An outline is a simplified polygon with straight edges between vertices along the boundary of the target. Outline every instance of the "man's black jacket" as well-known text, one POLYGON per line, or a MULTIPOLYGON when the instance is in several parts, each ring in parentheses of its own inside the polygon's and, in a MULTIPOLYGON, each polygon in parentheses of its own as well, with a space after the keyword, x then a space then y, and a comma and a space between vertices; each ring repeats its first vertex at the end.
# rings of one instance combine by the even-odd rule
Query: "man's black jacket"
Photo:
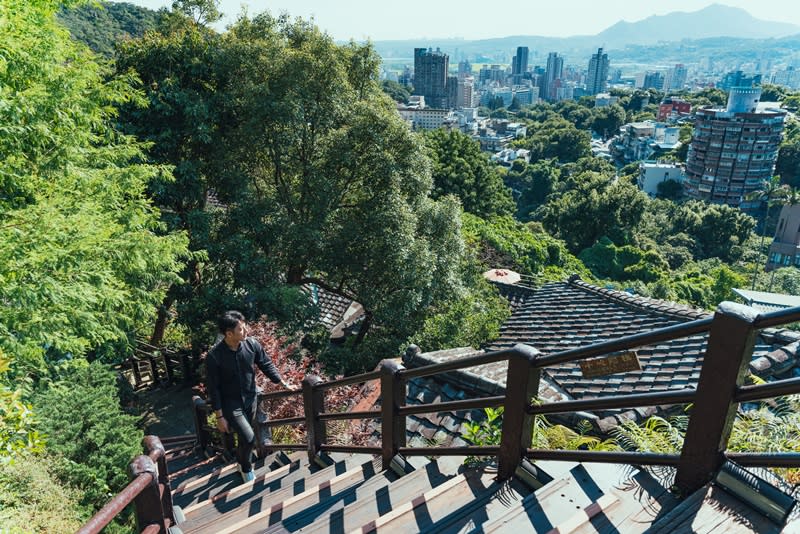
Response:
POLYGON ((248 338, 239 344, 238 349, 234 351, 221 339, 209 352, 206 358, 207 386, 212 407, 215 411, 220 409, 225 413, 230 413, 236 409, 248 409, 256 400, 256 393, 254 364, 258 366, 270 380, 276 383, 281 383, 281 376, 276 367, 255 338, 248 338))

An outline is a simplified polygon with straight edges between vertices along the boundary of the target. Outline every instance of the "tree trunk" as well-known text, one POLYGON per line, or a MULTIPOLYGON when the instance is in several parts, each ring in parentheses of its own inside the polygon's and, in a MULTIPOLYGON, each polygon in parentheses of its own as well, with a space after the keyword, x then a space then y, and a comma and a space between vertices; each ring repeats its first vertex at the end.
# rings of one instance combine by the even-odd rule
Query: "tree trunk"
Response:
POLYGON ((162 342, 169 316, 169 311, 173 304, 175 299, 170 288, 161 305, 159 306, 157 316, 149 343, 153 346, 158 347, 162 342))
POLYGON ((361 326, 354 342, 354 346, 358 346, 362 342, 368 331, 371 326, 373 315, 372 317, 372 312, 365 310, 364 320, 362 322, 361 326))

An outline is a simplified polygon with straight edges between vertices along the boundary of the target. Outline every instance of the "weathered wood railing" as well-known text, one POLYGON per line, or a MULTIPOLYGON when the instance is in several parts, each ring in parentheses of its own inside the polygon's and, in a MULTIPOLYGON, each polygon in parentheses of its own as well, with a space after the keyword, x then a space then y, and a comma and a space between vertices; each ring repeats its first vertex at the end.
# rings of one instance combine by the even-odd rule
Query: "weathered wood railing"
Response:
MULTIPOLYGON (((532 347, 521 345, 505 350, 477 355, 450 362, 409 369, 394 360, 383 360, 379 371, 324 383, 316 376, 306 377, 300 390, 271 393, 261 396, 266 399, 302 395, 305 416, 267 421, 269 426, 305 423, 307 431, 307 443, 275 445, 269 448, 287 450, 307 450, 310 458, 322 451, 364 452, 381 454, 385 468, 394 456, 460 455, 497 456, 499 478, 511 477, 523 458, 670 466, 677 467, 675 485, 685 495, 710 482, 727 457, 745 466, 772 467, 800 467, 800 453, 732 453, 726 451, 738 403, 800 393, 800 378, 783 380, 761 385, 743 385, 752 353, 757 329, 800 321, 800 307, 762 315, 745 306, 726 302, 720 305, 713 318, 698 320, 545 356, 532 347), (537 396, 541 372, 543 368, 707 332, 709 337, 697 390, 692 389, 540 404, 531 401, 537 396), (538 415, 567 412, 682 404, 694 403, 681 454, 551 450, 531 449, 533 418, 538 415), (485 408, 504 406, 501 444, 497 446, 434 447, 406 447, 406 416, 417 414, 485 408), (430 404, 406 405, 406 384, 409 380, 502 361, 508 361, 505 395, 430 404), (379 380, 381 389, 381 410, 338 413, 325 412, 324 393, 328 389, 379 380), (370 419, 381 419, 381 446, 340 446, 327 444, 325 421, 370 419)), ((196 398, 198 441, 203 448, 210 444, 210 428, 204 422, 209 408, 196 398)))
POLYGON ((170 526, 176 524, 176 520, 173 507, 164 447, 157 436, 145 436, 143 444, 147 454, 136 457, 130 465, 131 482, 126 487, 98 512, 79 530, 78 534, 97 534, 128 506, 133 502, 135 507, 137 526, 140 532, 149 534, 166 533, 170 526))
POLYGON ((194 374, 191 355, 187 352, 178 352, 166 347, 157 347, 139 340, 133 354, 119 365, 120 372, 130 368, 131 373, 132 385, 134 389, 161 384, 174 384, 179 378, 185 383, 191 382, 194 374))

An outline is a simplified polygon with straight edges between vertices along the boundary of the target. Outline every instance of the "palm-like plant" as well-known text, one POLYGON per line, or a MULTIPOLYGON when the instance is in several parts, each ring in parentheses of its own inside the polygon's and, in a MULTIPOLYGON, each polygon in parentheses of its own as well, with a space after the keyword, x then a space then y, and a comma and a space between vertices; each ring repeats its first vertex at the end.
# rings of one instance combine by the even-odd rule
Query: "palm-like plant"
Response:
MULTIPOLYGON (((765 213, 762 225, 761 237, 759 250, 763 250, 770 209, 774 205, 779 204, 782 199, 786 198, 788 191, 788 187, 781 183, 780 176, 776 175, 768 180, 763 180, 761 189, 752 192, 746 195, 746 199, 763 202, 765 207, 765 213)), ((757 274, 759 269, 759 265, 757 262, 754 271, 751 289, 755 289, 757 274)))

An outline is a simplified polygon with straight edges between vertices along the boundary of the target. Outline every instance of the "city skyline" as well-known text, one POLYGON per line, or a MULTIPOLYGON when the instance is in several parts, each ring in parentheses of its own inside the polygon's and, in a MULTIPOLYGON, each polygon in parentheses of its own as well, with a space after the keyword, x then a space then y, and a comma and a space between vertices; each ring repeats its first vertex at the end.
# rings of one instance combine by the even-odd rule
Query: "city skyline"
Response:
MULTIPOLYGON (((487 4, 473 0, 464 0, 457 2, 446 0, 436 3, 408 0, 402 4, 402 9, 391 9, 398 4, 388 4, 367 0, 345 0, 334 2, 319 0, 275 0, 268 2, 256 0, 220 0, 220 10, 226 15, 218 26, 220 30, 232 22, 244 6, 251 15, 267 10, 274 14, 285 12, 307 19, 313 17, 317 25, 338 40, 361 40, 369 38, 375 41, 392 40, 461 38, 470 40, 517 35, 532 35, 556 37, 597 34, 619 21, 636 22, 653 15, 663 15, 677 11, 696 11, 715 3, 744 9, 758 19, 790 23, 800 26, 800 4, 787 4, 781 0, 726 0, 715 2, 711 0, 675 0, 669 3, 633 2, 626 0, 609 0, 601 4, 584 0, 576 0, 570 3, 534 3, 521 0, 510 0, 504 4, 502 13, 495 11, 485 13, 487 4)), ((154 9, 171 6, 172 0, 126 0, 133 4, 154 9)))

